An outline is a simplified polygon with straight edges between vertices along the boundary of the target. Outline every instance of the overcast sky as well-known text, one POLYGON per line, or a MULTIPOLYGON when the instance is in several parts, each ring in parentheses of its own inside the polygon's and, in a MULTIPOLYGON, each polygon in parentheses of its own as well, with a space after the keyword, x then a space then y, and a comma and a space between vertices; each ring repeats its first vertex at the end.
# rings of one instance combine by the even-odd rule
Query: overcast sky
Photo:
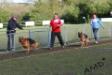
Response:
POLYGON ((10 2, 13 3, 11 2, 18 3, 33 3, 35 1, 39 1, 37 0, 0 0, 0 3, 9 2, 10 2))
POLYGON ((29 3, 33 1, 31 0, 13 0, 13 2, 18 3, 24 3, 29 2, 29 3))
POLYGON ((17 3, 21 3, 26 1, 24 0, 13 0, 13 2, 17 3))

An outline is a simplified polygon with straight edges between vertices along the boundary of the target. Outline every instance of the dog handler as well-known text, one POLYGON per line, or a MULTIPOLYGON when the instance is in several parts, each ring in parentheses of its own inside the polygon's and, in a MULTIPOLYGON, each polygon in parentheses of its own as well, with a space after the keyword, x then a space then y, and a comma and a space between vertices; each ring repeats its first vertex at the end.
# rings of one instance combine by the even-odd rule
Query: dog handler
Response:
POLYGON ((50 27, 52 28, 51 35, 50 48, 51 50, 53 48, 55 40, 55 37, 56 35, 59 41, 61 46, 64 48, 64 44, 61 34, 61 29, 62 23, 57 13, 55 13, 54 17, 50 22, 50 27))
POLYGON ((98 32, 100 27, 103 27, 104 28, 102 24, 102 23, 99 18, 96 17, 96 14, 93 14, 91 21, 91 26, 92 28, 95 41, 95 43, 98 43, 99 39, 98 38, 98 32))
POLYGON ((7 31, 7 35, 8 39, 7 46, 8 51, 16 50, 15 49, 15 40, 14 36, 16 31, 16 28, 23 29, 17 22, 17 17, 13 16, 13 18, 12 16, 8 22, 7 31))

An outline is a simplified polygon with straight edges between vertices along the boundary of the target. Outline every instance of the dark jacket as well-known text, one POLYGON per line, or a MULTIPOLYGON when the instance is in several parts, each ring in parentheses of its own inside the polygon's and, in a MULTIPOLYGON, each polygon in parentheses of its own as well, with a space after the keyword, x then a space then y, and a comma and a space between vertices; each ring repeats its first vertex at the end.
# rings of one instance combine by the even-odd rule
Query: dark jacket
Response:
POLYGON ((22 27, 12 18, 8 21, 7 32, 8 33, 15 33, 17 31, 15 29, 17 28, 22 29, 22 27))

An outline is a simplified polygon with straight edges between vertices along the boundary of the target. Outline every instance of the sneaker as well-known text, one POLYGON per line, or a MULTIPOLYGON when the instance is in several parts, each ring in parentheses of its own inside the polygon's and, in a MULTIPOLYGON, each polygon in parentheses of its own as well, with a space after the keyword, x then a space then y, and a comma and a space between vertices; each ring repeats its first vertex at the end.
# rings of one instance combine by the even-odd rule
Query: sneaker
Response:
POLYGON ((65 48, 65 46, 62 46, 62 48, 65 48))
POLYGON ((49 50, 53 50, 53 48, 49 48, 49 50))
POLYGON ((98 41, 95 41, 96 44, 98 44, 98 41))
POLYGON ((11 51, 12 50, 8 48, 7 51, 11 51))
POLYGON ((14 52, 16 50, 14 49, 10 50, 14 52))

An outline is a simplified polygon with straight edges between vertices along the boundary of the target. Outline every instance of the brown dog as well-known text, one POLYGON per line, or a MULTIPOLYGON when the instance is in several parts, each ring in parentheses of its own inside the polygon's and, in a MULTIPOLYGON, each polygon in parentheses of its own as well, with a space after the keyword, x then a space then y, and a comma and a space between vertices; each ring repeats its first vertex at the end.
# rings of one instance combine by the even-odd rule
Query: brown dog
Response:
POLYGON ((29 53, 33 50, 31 49, 34 49, 38 47, 38 43, 34 40, 30 38, 24 37, 19 37, 19 41, 23 48, 27 49, 28 54, 29 53))
POLYGON ((87 34, 80 32, 78 32, 78 36, 80 40, 81 47, 88 47, 89 45, 90 40, 89 39, 87 35, 87 34))

